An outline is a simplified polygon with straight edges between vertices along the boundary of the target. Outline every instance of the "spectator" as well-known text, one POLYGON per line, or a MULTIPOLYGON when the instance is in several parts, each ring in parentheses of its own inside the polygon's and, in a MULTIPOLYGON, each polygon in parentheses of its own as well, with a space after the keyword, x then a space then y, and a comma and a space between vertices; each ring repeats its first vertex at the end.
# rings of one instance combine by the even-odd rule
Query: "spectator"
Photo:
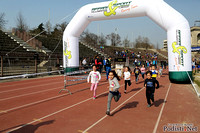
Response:
POLYGON ((104 70, 106 71, 106 64, 107 58, 105 57, 103 61, 104 70))
POLYGON ((193 74, 195 74, 196 64, 195 58, 193 58, 192 61, 192 68, 193 74))
POLYGON ((97 71, 101 72, 100 71, 101 68, 100 67, 101 64, 98 54, 95 59, 95 64, 97 68, 97 71))
POLYGON ((87 64, 86 58, 84 58, 82 62, 83 66, 85 67, 87 64))
POLYGON ((109 57, 106 61, 106 75, 108 81, 108 77, 110 70, 111 72, 111 57, 109 57))
POLYGON ((157 62, 154 58, 153 63, 154 67, 155 66, 156 69, 157 67, 157 62))

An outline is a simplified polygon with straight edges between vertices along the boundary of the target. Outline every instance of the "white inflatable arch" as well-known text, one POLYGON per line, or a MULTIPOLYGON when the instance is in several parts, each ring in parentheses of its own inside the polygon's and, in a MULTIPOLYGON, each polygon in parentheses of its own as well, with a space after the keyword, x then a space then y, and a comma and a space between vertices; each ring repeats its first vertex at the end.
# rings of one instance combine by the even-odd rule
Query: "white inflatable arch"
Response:
POLYGON ((91 21, 95 21, 115 19, 147 16, 167 32, 168 48, 168 56, 169 74, 170 82, 181 83, 189 82, 189 75, 192 76, 191 59, 191 38, 190 27, 188 21, 178 12, 162 0, 113 0, 115 1, 110 1, 98 3, 90 4, 82 7, 77 13, 66 28, 64 32, 63 39, 63 64, 64 68, 75 68, 79 67, 79 37, 91 21))

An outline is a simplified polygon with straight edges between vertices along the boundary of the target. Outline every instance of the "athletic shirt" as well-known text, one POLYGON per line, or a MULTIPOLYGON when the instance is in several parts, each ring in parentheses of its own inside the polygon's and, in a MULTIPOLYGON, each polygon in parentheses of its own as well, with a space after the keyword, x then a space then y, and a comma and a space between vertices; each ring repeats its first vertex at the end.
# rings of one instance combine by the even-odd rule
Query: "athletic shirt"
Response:
POLYGON ((111 92, 117 92, 120 87, 119 83, 116 77, 115 77, 111 80, 109 77, 109 90, 110 92, 112 88, 114 90, 111 92))
POLYGON ((136 69, 135 67, 134 72, 137 76, 138 74, 139 76, 140 70, 139 68, 136 69))
POLYGON ((129 76, 131 75, 129 71, 128 72, 124 72, 124 80, 130 80, 131 79, 127 77, 131 77, 129 76), (127 79, 127 78, 128 78, 129 79, 127 79))
POLYGON ((192 66, 195 66, 195 62, 192 62, 192 66))
POLYGON ((99 82, 101 78, 101 76, 99 72, 97 70, 96 72, 92 71, 89 73, 89 75, 87 79, 88 83, 89 82, 91 76, 91 83, 99 83, 99 82), (99 81, 98 82, 98 80, 99 80, 99 81))
POLYGON ((157 77, 157 73, 159 73, 155 70, 152 70, 152 77, 155 78, 157 77))
POLYGON ((157 84, 157 88, 159 88, 159 82, 155 79, 146 79, 144 83, 145 86, 146 84, 146 92, 150 93, 154 93, 155 91, 155 84, 157 84))
POLYGON ((145 68, 141 68, 141 72, 144 73, 145 73, 145 68))

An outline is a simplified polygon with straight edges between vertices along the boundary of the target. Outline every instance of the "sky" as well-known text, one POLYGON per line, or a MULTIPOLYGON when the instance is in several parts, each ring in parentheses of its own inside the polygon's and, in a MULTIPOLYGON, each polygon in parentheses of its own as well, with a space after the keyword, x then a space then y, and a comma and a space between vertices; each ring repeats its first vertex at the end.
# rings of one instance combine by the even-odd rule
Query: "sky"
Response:
MULTIPOLYGON (((5 13, 5 19, 7 20, 6 29, 9 30, 13 28, 11 27, 16 27, 16 19, 20 11, 24 18, 26 22, 30 29, 36 28, 40 23, 46 23, 50 17, 51 26, 55 26, 57 23, 61 23, 65 21, 69 23, 79 8, 87 4, 107 1, 109 0, 0 0, 0 13, 5 13)), ((163 48, 163 42, 167 37, 166 32, 151 20, 146 17, 140 17, 136 18, 132 18, 113 20, 97 21, 90 23, 86 30, 88 30, 93 33, 100 35, 102 33, 105 35, 111 34, 109 33, 114 32, 117 27, 117 33, 121 36, 122 40, 127 37, 132 43, 139 36, 145 37, 149 38, 151 43, 155 45, 159 44, 159 48, 163 48), (131 24, 131 29, 130 27, 131 24)), ((190 27, 194 26, 194 21, 200 20, 200 0, 163 0, 179 12, 189 21, 190 27)))

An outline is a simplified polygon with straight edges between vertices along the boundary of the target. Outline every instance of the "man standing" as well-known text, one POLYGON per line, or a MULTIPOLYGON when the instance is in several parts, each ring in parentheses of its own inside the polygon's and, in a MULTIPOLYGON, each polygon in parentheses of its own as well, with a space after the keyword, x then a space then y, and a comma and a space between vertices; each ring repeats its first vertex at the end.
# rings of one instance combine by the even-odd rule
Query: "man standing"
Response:
POLYGON ((104 70, 106 71, 106 64, 107 58, 105 57, 103 61, 104 70))
POLYGON ((87 63, 86 58, 84 58, 82 62, 84 68, 85 68, 87 63))
POLYGON ((108 77, 110 70, 111 72, 111 57, 109 57, 106 61, 106 73, 107 79, 108 81, 108 77))
POLYGON ((97 71, 101 72, 101 71, 100 68, 101 70, 100 66, 101 64, 98 54, 95 59, 95 64, 97 68, 97 71))

